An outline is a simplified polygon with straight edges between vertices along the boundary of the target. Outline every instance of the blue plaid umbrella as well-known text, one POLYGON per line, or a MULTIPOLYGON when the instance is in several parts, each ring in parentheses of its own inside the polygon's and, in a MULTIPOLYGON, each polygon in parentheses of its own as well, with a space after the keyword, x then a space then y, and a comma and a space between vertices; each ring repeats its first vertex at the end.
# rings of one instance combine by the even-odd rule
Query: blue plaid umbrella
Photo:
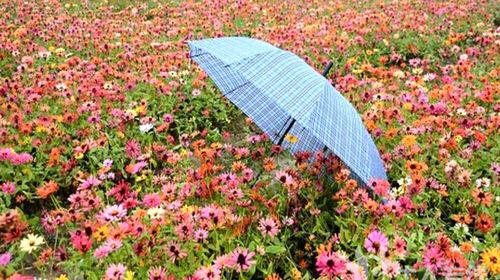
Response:
POLYGON ((372 139, 355 108, 322 76, 301 59, 292 53, 278 48, 259 40, 241 37, 221 38, 189 41, 190 55, 209 75, 225 96, 254 121, 274 142, 294 152, 301 151, 315 151, 319 149, 328 149, 340 158, 362 182, 367 183, 371 178, 386 179, 386 175, 380 156, 372 139), (286 135, 292 135, 297 141, 283 141, 286 135))

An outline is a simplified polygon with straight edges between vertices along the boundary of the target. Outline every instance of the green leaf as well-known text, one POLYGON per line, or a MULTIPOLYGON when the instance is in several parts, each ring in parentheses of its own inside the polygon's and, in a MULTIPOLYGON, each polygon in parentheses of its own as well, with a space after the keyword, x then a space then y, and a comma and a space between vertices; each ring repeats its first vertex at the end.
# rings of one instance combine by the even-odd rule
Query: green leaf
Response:
POLYGON ((266 247, 266 252, 270 254, 280 254, 286 252, 286 248, 284 246, 278 245, 271 245, 266 247))

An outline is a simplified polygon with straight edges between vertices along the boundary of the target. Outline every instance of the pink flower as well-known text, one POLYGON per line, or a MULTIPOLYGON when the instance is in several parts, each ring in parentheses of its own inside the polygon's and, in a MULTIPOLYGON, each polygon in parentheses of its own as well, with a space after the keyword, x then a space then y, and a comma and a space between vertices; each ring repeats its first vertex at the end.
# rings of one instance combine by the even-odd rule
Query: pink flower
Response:
POLYGON ((141 149, 140 143, 134 140, 129 140, 126 144, 125 149, 126 155, 130 158, 136 158, 140 156, 142 154, 141 149))
POLYGON ((167 244, 166 249, 167 247, 167 253, 170 258, 171 261, 174 262, 178 259, 182 259, 187 256, 187 253, 181 250, 180 246, 177 242, 173 241, 171 241, 167 244))
POLYGON ((242 248, 238 248, 231 254, 230 265, 231 267, 235 268, 236 271, 239 272, 248 270, 250 267, 256 263, 256 261, 252 259, 255 254, 255 253, 247 251, 249 250, 247 249, 242 248))
POLYGON ((388 245, 388 239, 382 232, 375 230, 368 235, 366 239, 365 238, 364 246, 367 250, 369 252, 376 254, 383 254, 387 251, 388 245))
POLYGON ((287 185, 291 185, 294 183, 294 179, 287 173, 284 171, 278 171, 275 176, 276 180, 280 181, 282 184, 287 185))
POLYGON ((123 264, 119 263, 120 264, 112 264, 107 268, 106 273, 106 279, 109 280, 114 280, 123 279, 124 274, 126 270, 126 268, 123 264))
POLYGON ((5 266, 11 261, 12 257, 12 255, 8 252, 4 252, 6 253, 0 254, 0 266, 5 266))
POLYGON ((347 271, 346 266, 347 262, 346 262, 345 258, 334 252, 322 252, 317 258, 316 263, 317 271, 323 276, 339 276, 345 274, 347 271))
POLYGON ((386 277, 393 278, 397 276, 400 272, 400 264, 396 261, 392 261, 388 259, 383 259, 381 263, 382 272, 386 277))
POLYGON ((405 255, 406 253, 406 241, 402 238, 398 236, 397 235, 394 239, 394 249, 397 255, 401 257, 405 255))
POLYGON ((440 270, 440 269, 447 265, 446 260, 445 262, 444 257, 439 247, 437 246, 433 246, 425 249, 423 258, 422 262, 424 267, 429 270, 433 273, 437 274, 440 270))
POLYGON ((112 251, 110 247, 109 246, 101 245, 101 246, 97 248, 94 252, 93 256, 97 258, 98 259, 102 259, 109 255, 111 252, 112 251))
POLYGON ((194 273, 194 277, 198 279, 209 280, 216 280, 221 279, 221 273, 220 269, 214 266, 202 266, 194 273))
POLYGON ((7 194, 13 194, 15 191, 15 184, 9 181, 5 182, 4 182, 0 187, 2 191, 3 192, 7 194))
POLYGON ((389 182, 386 180, 378 180, 380 179, 374 180, 373 179, 368 182, 368 186, 369 186, 373 189, 374 193, 378 195, 383 197, 387 195, 389 190, 390 186, 389 182))
POLYGON ((197 97, 197 96, 201 95, 201 91, 199 89, 195 89, 192 91, 192 95, 195 97, 197 97))
POLYGON ((104 220, 109 221, 115 221, 119 220, 125 216, 126 216, 127 212, 125 208, 120 204, 121 205, 115 205, 109 206, 100 213, 100 215, 104 220))
POLYGON ((151 207, 149 208, 155 207, 160 205, 161 201, 160 196, 156 193, 151 193, 153 194, 148 194, 144 195, 143 202, 143 204, 147 207, 151 207))
POLYGON ((272 238, 273 238, 278 234, 279 230, 279 228, 274 219, 270 218, 263 219, 262 217, 259 222, 259 229, 261 232, 263 236, 268 235, 272 238))
POLYGON ((164 268, 160 267, 153 267, 148 270, 148 279, 151 280, 163 280, 167 279, 166 272, 166 271, 164 268))
POLYGON ((194 232, 194 238, 195 238, 197 242, 201 242, 205 240, 208 236, 208 231, 204 229, 200 228, 194 232))
POLYGON ((70 233, 71 241, 74 248, 79 251, 84 253, 86 252, 91 248, 93 243, 91 238, 85 234, 85 233, 80 230, 76 230, 75 232, 70 233))

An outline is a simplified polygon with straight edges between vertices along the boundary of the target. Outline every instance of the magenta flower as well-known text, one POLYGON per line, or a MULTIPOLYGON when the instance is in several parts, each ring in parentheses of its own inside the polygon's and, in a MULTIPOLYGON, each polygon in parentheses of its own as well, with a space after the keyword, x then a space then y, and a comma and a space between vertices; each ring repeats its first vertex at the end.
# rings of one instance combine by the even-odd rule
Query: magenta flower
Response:
POLYGON ((323 276, 339 276, 344 275, 347 271, 346 266, 347 262, 345 258, 334 252, 322 252, 317 258, 316 263, 317 271, 323 276))
POLYGON ((369 252, 376 254, 383 254, 387 251, 388 247, 388 240, 386 236, 381 232, 377 230, 374 230, 369 234, 365 240, 364 245, 365 249, 369 252))
POLYGON ((6 253, 0 254, 0 266, 5 266, 11 261, 12 257, 12 255, 8 252, 4 252, 6 253))
POLYGON ((437 246, 433 246, 425 249, 423 258, 422 263, 424 267, 433 273, 438 273, 440 269, 447 265, 447 263, 439 247, 437 246))
POLYGON ((143 203, 145 206, 150 208, 155 207, 160 205, 161 201, 160 196, 156 193, 150 193, 152 194, 148 194, 144 195, 143 202, 143 203))
POLYGON ((7 181, 0 185, 0 189, 3 190, 1 191, 7 194, 13 194, 15 191, 15 184, 9 181, 7 181))
POLYGON ((236 271, 239 272, 248 270, 250 267, 256 263, 256 261, 252 259, 255 254, 255 253, 247 251, 249 250, 247 249, 242 248, 238 248, 231 254, 230 265, 231 267, 235 268, 236 271))

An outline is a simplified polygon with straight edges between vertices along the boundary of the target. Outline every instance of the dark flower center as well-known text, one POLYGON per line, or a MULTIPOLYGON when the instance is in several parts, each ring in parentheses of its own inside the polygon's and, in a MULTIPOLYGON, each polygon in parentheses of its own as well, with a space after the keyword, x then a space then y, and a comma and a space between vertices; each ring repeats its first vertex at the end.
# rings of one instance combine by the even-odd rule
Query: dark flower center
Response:
POLYGON ((241 267, 242 266, 246 264, 246 259, 245 255, 244 255, 240 253, 238 256, 237 261, 237 265, 238 263, 241 267))

